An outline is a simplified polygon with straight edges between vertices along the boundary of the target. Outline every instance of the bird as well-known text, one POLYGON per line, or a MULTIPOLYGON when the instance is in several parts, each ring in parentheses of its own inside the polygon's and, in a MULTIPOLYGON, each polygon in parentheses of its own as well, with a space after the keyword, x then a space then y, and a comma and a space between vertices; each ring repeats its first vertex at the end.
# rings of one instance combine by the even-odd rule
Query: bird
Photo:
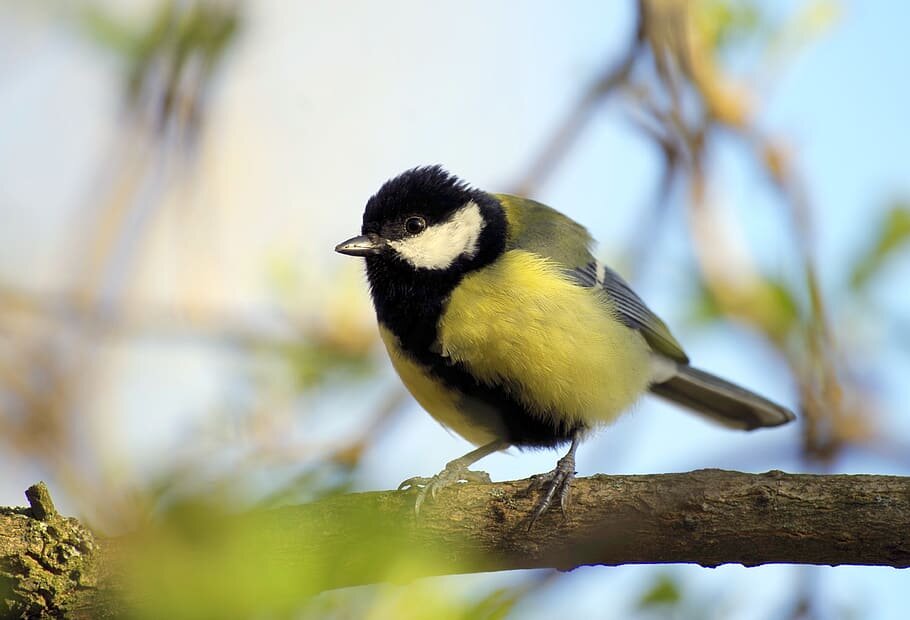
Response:
POLYGON ((779 426, 796 419, 789 409, 693 365, 666 325, 616 272, 594 258, 593 240, 587 229, 557 210, 527 198, 479 190, 438 165, 412 168, 385 182, 364 206, 361 234, 336 245, 335 252, 366 259, 366 274, 380 335, 395 371, 416 401, 441 424, 477 447, 429 478, 416 476, 403 482, 399 489, 418 489, 414 509, 418 516, 426 498, 455 483, 490 480, 486 473, 469 469, 476 461, 501 450, 569 447, 552 471, 531 478, 540 496, 530 516, 528 529, 558 500, 565 519, 574 477, 576 451, 582 440, 629 409, 648 392, 728 427, 745 430, 779 426))

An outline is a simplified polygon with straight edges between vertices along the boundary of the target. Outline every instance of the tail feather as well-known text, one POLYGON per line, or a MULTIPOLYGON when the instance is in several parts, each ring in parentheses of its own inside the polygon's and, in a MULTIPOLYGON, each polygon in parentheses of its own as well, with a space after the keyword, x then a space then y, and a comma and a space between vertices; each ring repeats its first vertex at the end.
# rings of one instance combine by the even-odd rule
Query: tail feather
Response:
POLYGON ((795 419, 793 412, 759 395, 711 374, 684 364, 679 364, 674 374, 669 379, 651 385, 650 390, 653 394, 690 409, 728 427, 746 430, 753 430, 758 428, 779 426, 795 419))

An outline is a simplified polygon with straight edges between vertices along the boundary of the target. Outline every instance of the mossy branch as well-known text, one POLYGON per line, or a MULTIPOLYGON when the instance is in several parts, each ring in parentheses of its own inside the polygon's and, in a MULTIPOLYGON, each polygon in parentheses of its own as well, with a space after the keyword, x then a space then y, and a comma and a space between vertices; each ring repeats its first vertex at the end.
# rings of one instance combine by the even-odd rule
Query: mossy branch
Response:
MULTIPOLYGON (((688 473, 633 476, 595 476, 576 480, 567 521, 557 511, 547 514, 528 533, 527 518, 537 497, 527 492, 528 481, 458 485, 424 506, 419 523, 414 521, 412 493, 391 491, 342 495, 307 504, 230 517, 216 511, 198 516, 202 529, 183 526, 180 536, 145 533, 139 537, 98 542, 78 521, 58 515, 43 485, 29 489, 30 509, 0 509, 0 586, 5 612, 26 616, 98 617, 123 611, 111 593, 122 592, 123 572, 135 567, 137 558, 148 560, 141 578, 163 600, 180 600, 177 590, 205 591, 191 580, 203 574, 210 584, 238 577, 236 566, 227 577, 219 571, 235 562, 271 575, 268 587, 273 589, 279 567, 296 602, 323 589, 431 575, 547 567, 563 570, 594 564, 692 563, 711 567, 726 563, 753 565, 775 563, 910 566, 910 477, 859 475, 749 474, 716 470, 701 470, 688 473), (206 566, 186 566, 191 557, 206 559, 206 566), (189 542, 195 555, 185 554, 180 546, 189 542)), ((256 592, 256 579, 237 579, 253 589, 242 595, 274 601, 275 592, 256 592)), ((232 588, 214 589, 230 600, 232 588)))

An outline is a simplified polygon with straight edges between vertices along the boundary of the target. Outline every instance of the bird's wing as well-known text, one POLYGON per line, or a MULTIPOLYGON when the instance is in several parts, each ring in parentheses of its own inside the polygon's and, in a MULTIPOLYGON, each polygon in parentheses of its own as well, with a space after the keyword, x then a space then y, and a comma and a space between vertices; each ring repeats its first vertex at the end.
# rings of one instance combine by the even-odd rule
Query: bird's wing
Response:
POLYGON ((543 204, 528 199, 498 193, 497 198, 504 208, 509 224, 508 249, 520 249, 536 253, 564 266, 567 274, 581 286, 603 289, 616 311, 620 321, 628 327, 639 331, 653 350, 678 362, 688 363, 688 358, 681 346, 661 319, 649 309, 641 299, 617 273, 594 258, 590 249, 595 241, 584 227, 557 211, 543 204))
POLYGON ((681 363, 688 363, 688 358, 681 346, 661 319, 647 307, 641 299, 616 272, 598 261, 593 260, 583 267, 574 269, 573 273, 576 280, 585 287, 601 286, 607 293, 618 313, 621 321, 629 327, 640 331, 653 350, 681 363))

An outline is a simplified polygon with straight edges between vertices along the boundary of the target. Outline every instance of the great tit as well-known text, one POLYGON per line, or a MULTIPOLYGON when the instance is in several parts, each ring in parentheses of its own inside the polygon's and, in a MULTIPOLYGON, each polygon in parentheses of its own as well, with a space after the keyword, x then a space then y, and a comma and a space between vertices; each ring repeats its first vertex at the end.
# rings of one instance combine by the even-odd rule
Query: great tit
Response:
POLYGON ((490 479, 467 468, 479 459, 506 448, 553 448, 570 442, 570 448, 550 473, 535 477, 542 496, 530 518, 531 525, 558 498, 565 515, 578 444, 588 431, 612 421, 648 391, 726 426, 744 430, 778 426, 795 419, 793 412, 741 387, 691 366, 687 355, 666 326, 615 271, 595 260, 591 252, 593 240, 585 228, 556 210, 527 198, 479 191, 438 166, 413 168, 386 182, 365 206, 361 234, 336 246, 336 252, 365 258, 367 276, 381 336, 395 370, 414 398, 434 419, 479 447, 448 464, 436 477, 405 480, 401 487, 422 487, 415 503, 417 513, 426 496, 458 481, 490 479))

